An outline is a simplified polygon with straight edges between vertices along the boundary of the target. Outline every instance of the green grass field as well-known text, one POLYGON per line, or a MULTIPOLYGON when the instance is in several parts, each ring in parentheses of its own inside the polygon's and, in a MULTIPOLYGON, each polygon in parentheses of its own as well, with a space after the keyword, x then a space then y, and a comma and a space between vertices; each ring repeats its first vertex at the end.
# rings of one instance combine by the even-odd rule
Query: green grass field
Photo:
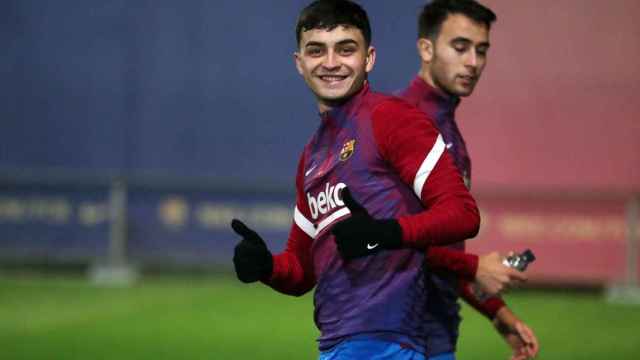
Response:
MULTIPOLYGON (((209 278, 167 277, 146 279, 132 288, 103 288, 92 286, 84 278, 17 276, 0 275, 0 359, 313 359, 317 357, 316 343, 317 331, 312 322, 312 296, 297 298, 280 295, 262 285, 242 285, 230 278, 209 278)), ((534 291, 529 290, 507 294, 507 301, 536 331, 541 343, 540 359, 640 359, 640 307, 607 304, 599 294, 534 291)), ((486 319, 464 307, 458 359, 507 359, 509 352, 486 319)))

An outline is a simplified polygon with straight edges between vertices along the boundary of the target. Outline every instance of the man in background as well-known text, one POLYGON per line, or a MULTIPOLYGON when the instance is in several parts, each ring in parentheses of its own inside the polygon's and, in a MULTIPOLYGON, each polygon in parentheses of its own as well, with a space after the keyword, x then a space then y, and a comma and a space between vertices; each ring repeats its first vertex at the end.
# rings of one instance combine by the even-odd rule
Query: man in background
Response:
MULTIPOLYGON (((455 121, 455 111, 462 97, 470 96, 481 76, 487 61, 490 27, 497 17, 490 9, 472 0, 434 0, 424 7, 419 17, 418 52, 421 59, 421 66, 418 74, 400 96, 423 111, 432 119, 443 137, 448 151, 451 155, 467 186, 471 186, 471 161, 463 138, 455 121)), ((442 319, 442 328, 437 331, 438 335, 449 334, 450 343, 441 349, 430 348, 436 352, 448 352, 455 347, 459 317, 458 295, 462 296, 469 304, 493 321, 496 328, 513 350, 513 360, 533 358, 539 350, 538 342, 532 330, 514 314, 497 294, 503 288, 518 280, 512 270, 502 265, 503 257, 496 253, 480 256, 464 253, 464 242, 446 248, 432 246, 427 253, 427 262, 434 271, 429 274, 431 286, 435 288, 440 295, 438 306, 430 306, 428 311, 439 311, 432 316, 442 319), (460 269, 457 273, 437 271, 438 268, 450 269, 453 262, 460 269), (458 255, 450 252, 452 247, 458 250, 458 255)))

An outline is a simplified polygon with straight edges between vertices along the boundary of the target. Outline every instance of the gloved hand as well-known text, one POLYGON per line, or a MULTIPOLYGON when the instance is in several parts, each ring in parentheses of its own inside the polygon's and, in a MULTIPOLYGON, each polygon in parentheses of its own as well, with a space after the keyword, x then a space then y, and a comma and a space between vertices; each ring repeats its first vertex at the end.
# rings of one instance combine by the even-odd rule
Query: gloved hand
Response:
POLYGON ((402 230, 397 220, 391 219, 377 220, 370 216, 366 209, 353 199, 348 188, 345 187, 341 192, 343 201, 347 207, 351 212, 351 217, 344 220, 334 225, 332 232, 334 235, 338 251, 345 260, 369 255, 377 252, 383 249, 394 249, 402 247, 402 230))
POLYGON ((237 219, 233 219, 231 225, 234 231, 244 238, 236 245, 233 260, 236 273, 239 280, 245 283, 250 283, 267 278, 271 275, 273 268, 273 258, 265 243, 259 235, 237 219))

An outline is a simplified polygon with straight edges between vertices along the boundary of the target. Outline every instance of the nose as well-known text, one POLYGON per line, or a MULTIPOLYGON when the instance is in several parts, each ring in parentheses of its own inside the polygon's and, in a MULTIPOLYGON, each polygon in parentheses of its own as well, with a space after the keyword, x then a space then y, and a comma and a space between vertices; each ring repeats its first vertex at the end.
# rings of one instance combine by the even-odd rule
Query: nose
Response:
POLYGON ((328 51, 326 55, 322 65, 327 69, 334 69, 339 67, 340 65, 339 60, 337 54, 333 51, 328 51))
POLYGON ((475 51, 471 50, 472 51, 468 51, 465 63, 466 66, 469 67, 476 68, 478 65, 478 57, 475 51))

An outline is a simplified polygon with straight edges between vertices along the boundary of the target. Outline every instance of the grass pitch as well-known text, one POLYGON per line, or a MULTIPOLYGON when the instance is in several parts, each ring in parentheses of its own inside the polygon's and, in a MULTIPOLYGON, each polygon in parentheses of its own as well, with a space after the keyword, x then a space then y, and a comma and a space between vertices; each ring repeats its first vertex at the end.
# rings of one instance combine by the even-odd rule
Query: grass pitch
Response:
MULTIPOLYGON (((260 284, 245 285, 227 277, 205 278, 174 277, 150 278, 131 288, 103 288, 90 285, 84 278, 17 276, 0 275, 0 359, 313 359, 317 358, 316 341, 317 333, 312 320, 312 299, 310 295, 298 298, 281 295, 260 284)), ((640 355, 640 307, 607 304, 600 295, 591 293, 528 291, 520 291, 507 295, 507 303, 533 327, 541 343, 540 359, 638 359, 640 355)), ((485 318, 465 307, 457 357, 461 359, 508 359, 509 351, 485 318)))

